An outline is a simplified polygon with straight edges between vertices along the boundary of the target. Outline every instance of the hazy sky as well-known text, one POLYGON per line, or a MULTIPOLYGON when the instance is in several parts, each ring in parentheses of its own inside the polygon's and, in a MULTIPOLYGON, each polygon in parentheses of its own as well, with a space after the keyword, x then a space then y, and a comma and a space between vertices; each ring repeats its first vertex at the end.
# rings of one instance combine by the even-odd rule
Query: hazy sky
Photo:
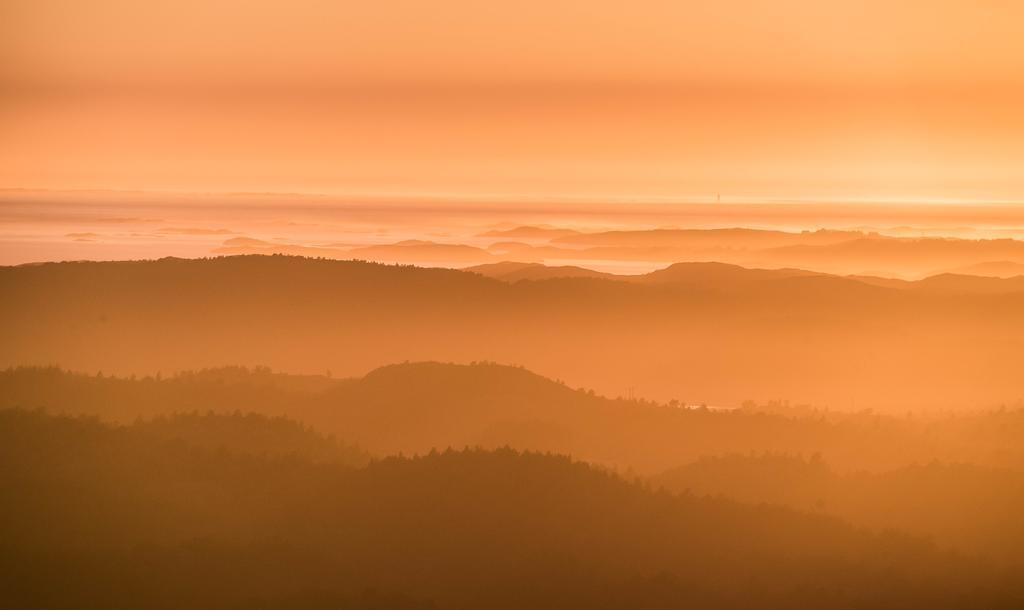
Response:
POLYGON ((555 0, 496 3, 458 0, 354 2, 307 0, 138 2, 111 0, 2 0, 0 12, 0 187, 22 187, 552 196, 614 198, 698 197, 721 190, 726 198, 1024 199, 1024 36, 1024 4, 1008 0, 931 0, 828 2, 806 0, 574 2, 555 0))

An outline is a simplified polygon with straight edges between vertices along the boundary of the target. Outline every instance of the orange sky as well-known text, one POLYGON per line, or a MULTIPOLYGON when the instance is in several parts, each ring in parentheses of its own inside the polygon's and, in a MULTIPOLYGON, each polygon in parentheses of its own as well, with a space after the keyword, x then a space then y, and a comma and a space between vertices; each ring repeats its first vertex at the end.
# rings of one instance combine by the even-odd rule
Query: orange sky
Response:
POLYGON ((562 0, 491 3, 457 0, 348 3, 311 0, 133 2, 116 0, 6 0, 0 7, 0 187, 488 195, 629 198, 693 197, 720 191, 738 198, 968 199, 1024 201, 1024 36, 1024 5, 1006 0, 877 1, 570 2, 562 0))

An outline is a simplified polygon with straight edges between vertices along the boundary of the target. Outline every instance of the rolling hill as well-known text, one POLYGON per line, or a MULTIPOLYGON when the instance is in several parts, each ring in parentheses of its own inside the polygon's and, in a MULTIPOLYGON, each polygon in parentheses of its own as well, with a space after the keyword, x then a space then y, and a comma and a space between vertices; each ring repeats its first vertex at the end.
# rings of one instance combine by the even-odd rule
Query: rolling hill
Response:
POLYGON ((678 493, 724 497, 755 504, 767 503, 819 514, 828 514, 877 531, 892 529, 930 538, 941 545, 1024 566, 1024 529, 1018 516, 1024 505, 1024 474, 1021 470, 995 469, 971 464, 924 461, 882 472, 835 472, 819 454, 809 459, 780 453, 710 456, 669 470, 652 479, 653 484, 678 493))
POLYGON ((505 261, 505 262, 486 264, 463 268, 463 271, 473 272, 484 276, 508 282, 514 282, 524 280, 539 280, 580 277, 609 279, 613 280, 622 278, 613 274, 596 271, 576 266, 548 266, 538 263, 524 263, 505 261))
POLYGON ((622 281, 577 277, 510 283, 459 271, 279 256, 247 256, 192 260, 49 264, 0 268, 0 365, 55 365, 76 370, 145 375, 228 365, 267 365, 282 371, 356 376, 391 362, 430 360, 465 362, 484 360, 518 364, 612 396, 634 393, 658 399, 737 406, 746 400, 783 399, 837 409, 877 408, 893 412, 997 406, 1024 398, 1024 384, 1015 361, 1024 344, 1024 292, 921 290, 871 285, 857 279, 783 271, 742 270, 730 266, 687 264, 652 275, 669 281, 622 281))
POLYGON ((511 451, 449 451, 413 459, 392 457, 357 469, 305 460, 219 452, 188 444, 154 441, 134 427, 111 427, 92 420, 55 417, 21 411, 0 411, 0 458, 15 479, 4 486, 0 525, 4 599, 18 607, 190 608, 566 608, 658 608, 688 606, 724 608, 845 607, 1010 608, 1021 601, 1022 589, 1012 575, 977 561, 939 552, 928 544, 906 536, 866 534, 830 518, 721 500, 658 493, 567 458, 511 451))
MULTIPOLYGON (((616 469, 650 475, 709 456, 773 452, 820 456, 840 472, 881 472, 936 460, 1024 470, 1024 410, 1017 409, 967 415, 924 417, 894 417, 870 413, 824 412, 812 409, 787 411, 751 406, 729 412, 646 401, 604 398, 591 391, 574 389, 521 368, 491 364, 459 365, 425 362, 383 366, 360 379, 293 378, 260 370, 203 371, 159 379, 86 376, 49 369, 20 368, 0 372, 0 408, 45 409, 47 413, 97 416, 106 421, 124 423, 184 413, 216 413, 241 426, 234 414, 252 412, 272 418, 288 417, 377 455, 423 454, 452 447, 512 448, 563 454, 616 469)), ((283 439, 274 446, 291 446, 283 439)))

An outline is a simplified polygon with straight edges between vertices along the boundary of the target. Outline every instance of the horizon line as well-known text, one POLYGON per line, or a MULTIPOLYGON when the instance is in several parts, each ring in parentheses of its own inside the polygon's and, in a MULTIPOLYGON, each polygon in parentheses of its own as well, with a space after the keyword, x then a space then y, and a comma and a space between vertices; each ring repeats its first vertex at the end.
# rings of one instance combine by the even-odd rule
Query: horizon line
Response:
POLYGON ((204 197, 298 197, 314 199, 336 198, 341 199, 384 199, 399 202, 421 201, 426 202, 449 201, 453 203, 463 203, 472 201, 502 203, 548 203, 614 205, 704 205, 713 206, 770 205, 854 205, 969 206, 973 205, 1008 207, 1024 205, 1024 199, 980 197, 874 196, 867 197, 845 196, 804 196, 732 195, 725 192, 713 191, 681 195, 645 195, 622 193, 606 196, 558 193, 441 192, 437 191, 399 192, 378 190, 370 191, 349 191, 295 190, 265 191, 188 189, 95 188, 61 188, 0 186, 0 196, 15 193, 100 194, 204 197))

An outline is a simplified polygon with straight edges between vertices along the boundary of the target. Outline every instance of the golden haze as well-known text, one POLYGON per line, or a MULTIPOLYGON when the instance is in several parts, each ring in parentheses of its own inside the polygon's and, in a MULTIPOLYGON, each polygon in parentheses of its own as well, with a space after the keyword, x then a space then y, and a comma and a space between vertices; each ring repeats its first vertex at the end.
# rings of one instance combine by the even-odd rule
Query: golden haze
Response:
POLYGON ((0 605, 11 608, 384 610, 1011 609, 1024 608, 1024 374, 1024 36, 1024 5, 1006 0, 779 0, 542 2, 253 0, 4 0, 0 8, 0 605))

